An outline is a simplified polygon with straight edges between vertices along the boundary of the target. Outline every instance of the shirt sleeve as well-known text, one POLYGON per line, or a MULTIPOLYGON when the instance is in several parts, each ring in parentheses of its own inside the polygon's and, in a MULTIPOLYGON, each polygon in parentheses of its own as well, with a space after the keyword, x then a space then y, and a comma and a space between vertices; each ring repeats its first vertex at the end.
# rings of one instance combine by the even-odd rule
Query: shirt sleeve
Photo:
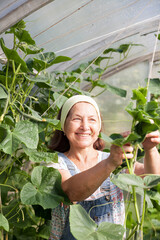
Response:
POLYGON ((58 154, 58 163, 54 163, 54 162, 47 165, 47 167, 52 167, 56 169, 63 170, 68 170, 67 165, 65 162, 63 157, 58 154))

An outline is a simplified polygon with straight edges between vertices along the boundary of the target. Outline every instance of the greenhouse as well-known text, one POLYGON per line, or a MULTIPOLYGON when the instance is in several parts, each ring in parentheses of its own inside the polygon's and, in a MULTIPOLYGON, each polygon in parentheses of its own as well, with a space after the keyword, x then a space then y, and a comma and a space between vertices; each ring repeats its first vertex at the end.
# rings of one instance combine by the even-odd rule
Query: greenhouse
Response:
POLYGON ((159 134, 160 120, 160 0, 62 0, 0 0, 0 160, 0 240, 41 240, 45 239, 56 240, 80 240, 84 239, 93 240, 117 240, 124 239, 139 240, 160 239, 160 140, 159 134), (104 206, 107 218, 96 212, 104 206), (86 157, 83 164, 76 157, 82 155, 86 157), (98 201, 97 205, 92 204, 93 199, 99 200, 103 197, 105 201, 98 201), (74 170, 74 174, 67 168, 69 163, 74 170), (103 162, 110 170, 104 172, 103 162), (99 148, 93 145, 99 140, 99 148), (115 160, 116 152, 121 160, 115 160), (86 202, 91 204, 89 208, 85 208, 86 202), (100 152, 104 157, 99 161, 100 152), (72 131, 79 124, 78 130, 72 131), (74 114, 79 117, 71 119, 74 114), (76 181, 76 175, 81 177, 76 181), (66 139, 62 144, 62 139, 66 139))

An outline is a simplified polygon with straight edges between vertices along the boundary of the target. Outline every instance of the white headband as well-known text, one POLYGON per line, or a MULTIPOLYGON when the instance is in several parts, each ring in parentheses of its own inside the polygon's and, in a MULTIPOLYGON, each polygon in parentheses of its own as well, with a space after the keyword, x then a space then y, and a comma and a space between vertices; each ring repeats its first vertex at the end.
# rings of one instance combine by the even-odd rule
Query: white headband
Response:
POLYGON ((60 118, 62 130, 64 130, 64 125, 66 118, 68 114, 68 113, 73 106, 75 104, 79 102, 87 102, 93 105, 95 108, 97 112, 99 118, 100 124, 100 129, 101 127, 101 120, 99 108, 96 102, 91 97, 84 95, 75 95, 68 99, 67 100, 64 104, 62 108, 61 115, 61 120, 60 118))

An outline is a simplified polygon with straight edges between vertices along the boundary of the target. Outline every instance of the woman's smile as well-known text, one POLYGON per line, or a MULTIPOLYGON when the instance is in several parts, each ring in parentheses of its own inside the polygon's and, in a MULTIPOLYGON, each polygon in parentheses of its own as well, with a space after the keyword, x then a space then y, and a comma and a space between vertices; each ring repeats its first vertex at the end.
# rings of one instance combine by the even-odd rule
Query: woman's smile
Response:
POLYGON ((96 141, 99 134, 100 129, 100 125, 98 116, 95 108, 89 103, 84 102, 80 102, 80 103, 75 104, 72 108, 66 120, 65 125, 65 133, 71 145, 77 148, 82 147, 93 147, 94 142, 96 141))

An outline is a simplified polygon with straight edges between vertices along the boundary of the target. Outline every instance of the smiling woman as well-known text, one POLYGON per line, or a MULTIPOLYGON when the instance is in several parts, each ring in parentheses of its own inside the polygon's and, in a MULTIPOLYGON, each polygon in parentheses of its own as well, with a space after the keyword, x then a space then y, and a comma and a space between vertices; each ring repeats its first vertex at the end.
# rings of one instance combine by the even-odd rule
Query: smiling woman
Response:
MULTIPOLYGON (((61 174, 62 178, 62 188, 69 198, 72 203, 78 203, 88 212, 90 212, 91 217, 98 225, 102 222, 109 222, 123 225, 125 216, 123 192, 115 184, 110 181, 110 174, 117 166, 121 165, 125 156, 130 160, 133 156, 132 152, 133 150, 129 143, 123 146, 124 152, 122 150, 119 146, 112 145, 110 149, 110 154, 103 152, 104 142, 100 139, 98 137, 101 130, 101 119, 99 109, 96 102, 91 97, 80 95, 76 95, 67 100, 63 106, 59 117, 61 121, 62 131, 56 131, 51 141, 50 149, 61 152, 58 155, 58 164, 52 163, 49 167, 57 168, 61 174)), ((69 207, 61 203, 58 207, 52 210, 52 229, 50 239, 53 240, 75 240, 75 239, 70 230, 69 219, 69 207)), ((148 167, 152 165, 160 164, 159 154, 155 147, 160 141, 159 135, 151 134, 155 141, 151 141, 151 136, 148 136, 143 145, 146 153, 145 160, 145 169, 143 164, 135 164, 135 173, 140 174, 150 171, 155 174, 156 170, 148 167)), ((128 134, 127 132, 122 135, 128 134)))

